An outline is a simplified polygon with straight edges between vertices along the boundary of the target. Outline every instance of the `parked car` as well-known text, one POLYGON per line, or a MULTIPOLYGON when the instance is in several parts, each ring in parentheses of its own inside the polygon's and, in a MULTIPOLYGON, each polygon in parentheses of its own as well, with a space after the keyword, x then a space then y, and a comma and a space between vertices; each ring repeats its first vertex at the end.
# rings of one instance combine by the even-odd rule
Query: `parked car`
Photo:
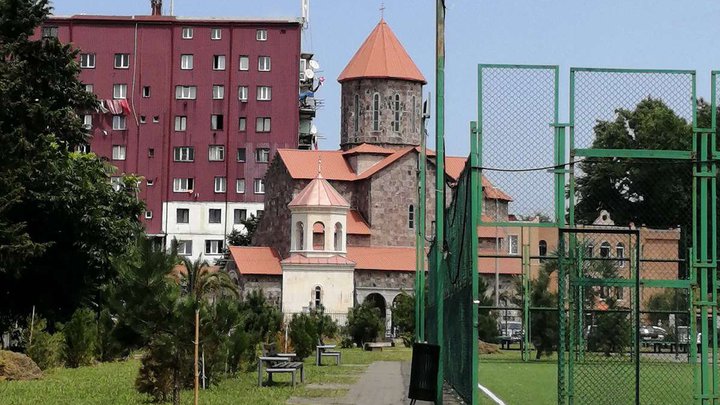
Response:
POLYGON ((524 333, 521 321, 501 321, 499 325, 499 333, 500 337, 510 341, 514 343, 521 341, 524 333))
POLYGON ((668 334, 665 329, 658 326, 654 326, 650 325, 651 326, 641 326, 639 330, 640 336, 641 341, 664 341, 668 334))

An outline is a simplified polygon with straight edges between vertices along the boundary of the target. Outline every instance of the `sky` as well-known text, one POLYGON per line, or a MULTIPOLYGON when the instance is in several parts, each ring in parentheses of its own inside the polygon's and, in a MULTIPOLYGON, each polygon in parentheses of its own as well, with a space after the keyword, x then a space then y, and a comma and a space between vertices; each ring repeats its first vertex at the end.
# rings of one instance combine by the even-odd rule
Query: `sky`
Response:
MULTIPOLYGON (((592 1, 566 0, 447 0, 445 85, 446 149, 450 155, 466 155, 469 150, 469 122, 477 119, 477 63, 548 64, 561 66, 561 99, 560 120, 567 120, 567 79, 570 67, 603 67, 689 69, 698 70, 698 96, 709 96, 710 69, 720 69, 720 54, 717 44, 720 33, 720 3, 716 0, 614 0, 592 1)), ((319 111, 315 122, 320 134, 325 137, 320 144, 321 149, 336 149, 339 143, 340 87, 336 78, 380 19, 381 0, 310 0, 310 21, 303 50, 314 53, 326 80, 317 97, 325 100, 325 108, 319 111)), ((384 17, 428 81, 424 93, 435 93, 435 0, 385 0, 384 17)), ((175 15, 194 17, 296 17, 300 15, 301 0, 174 0, 175 15)), ((55 14, 146 15, 150 10, 150 0, 111 1, 105 0, 54 0, 55 14)), ((430 123, 430 145, 434 144, 434 123, 430 123)), ((169 12, 170 0, 164 0, 165 13, 169 12)))

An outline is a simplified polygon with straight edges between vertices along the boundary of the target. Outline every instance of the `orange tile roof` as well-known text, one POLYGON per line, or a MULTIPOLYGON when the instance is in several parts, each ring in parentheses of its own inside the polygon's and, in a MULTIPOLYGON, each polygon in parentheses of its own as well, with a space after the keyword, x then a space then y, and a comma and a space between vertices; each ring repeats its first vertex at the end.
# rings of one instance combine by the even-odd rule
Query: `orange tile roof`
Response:
POLYGON ((306 257, 305 255, 296 253, 281 261, 282 264, 332 264, 347 265, 351 265, 355 264, 353 261, 349 260, 345 257, 338 255, 327 257, 306 257))
POLYGON ((347 246, 347 257, 356 263, 356 269, 361 270, 400 271, 415 272, 415 247, 369 247, 347 246))
POLYGON ((386 22, 382 18, 380 21, 360 47, 338 78, 338 82, 361 78, 392 78, 427 83, 424 77, 386 22))
POLYGON ((270 247, 258 247, 236 246, 229 246, 231 256, 236 265, 238 272, 242 275, 282 275, 282 270, 280 266, 281 257, 275 249, 270 247))
POLYGON ((358 211, 354 210, 350 210, 347 217, 347 233, 357 235, 369 235, 371 234, 369 225, 358 211))
POLYGON ((359 179, 367 179, 406 155, 411 151, 415 149, 414 147, 408 147, 399 150, 377 163, 372 166, 356 177, 359 179))
POLYGON ((340 207, 350 207, 350 205, 345 198, 340 195, 334 187, 328 183, 328 181, 321 177, 315 177, 288 205, 289 207, 302 206, 317 206, 340 207))
POLYGON ((343 152, 344 155, 350 155, 363 153, 372 154, 383 154, 388 155, 393 154, 396 150, 380 147, 380 146, 364 143, 360 145, 343 152))

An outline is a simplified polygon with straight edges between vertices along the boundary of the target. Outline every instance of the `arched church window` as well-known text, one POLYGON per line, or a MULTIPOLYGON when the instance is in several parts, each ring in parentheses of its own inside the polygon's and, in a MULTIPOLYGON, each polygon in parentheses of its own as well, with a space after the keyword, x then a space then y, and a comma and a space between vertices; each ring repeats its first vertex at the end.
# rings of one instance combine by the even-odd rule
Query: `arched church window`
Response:
POLYGON ((339 222, 335 224, 334 243, 334 250, 339 252, 342 248, 342 224, 339 222))
POLYGON ((416 96, 413 96, 412 101, 412 115, 411 113, 412 121, 412 126, 413 132, 417 130, 416 122, 417 110, 416 100, 416 96))
POLYGON ((600 257, 603 258, 608 258, 610 255, 611 246, 609 242, 605 241, 601 243, 600 250, 600 257))
POLYGON ((297 240, 296 250, 304 250, 304 226, 302 222, 298 221, 296 225, 296 242, 297 240))
POLYGON ((400 123, 401 113, 400 98, 399 94, 395 94, 395 95, 393 99, 393 113, 394 111, 393 121, 392 125, 393 131, 398 132, 400 131, 400 123))
POLYGON ((618 260, 617 264, 620 268, 625 266, 625 248, 623 243, 619 241, 616 245, 616 257, 618 260))
POLYGON ((318 221, 313 224, 313 250, 325 250, 325 227, 323 223, 318 221))
POLYGON ((372 127, 374 131, 378 131, 379 129, 379 113, 380 101, 380 97, 378 93, 373 94, 372 111, 372 127))
POLYGON ((322 289, 320 286, 316 286, 313 292, 313 303, 315 308, 319 308, 322 304, 322 289))
POLYGON ((408 228, 410 229, 414 229, 415 227, 415 212, 414 205, 410 204, 408 207, 408 228))
POLYGON ((359 95, 355 93, 354 100, 354 130, 357 132, 359 129, 359 118, 360 112, 359 99, 359 95))

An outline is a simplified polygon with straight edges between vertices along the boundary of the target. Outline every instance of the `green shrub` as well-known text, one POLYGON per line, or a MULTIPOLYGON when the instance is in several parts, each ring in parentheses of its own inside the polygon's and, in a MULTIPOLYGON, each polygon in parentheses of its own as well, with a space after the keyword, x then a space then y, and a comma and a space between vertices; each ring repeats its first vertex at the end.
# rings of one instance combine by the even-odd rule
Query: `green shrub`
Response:
POLYGON ((98 334, 94 311, 87 308, 80 308, 74 312, 70 320, 64 325, 63 330, 66 345, 65 360, 68 367, 74 368, 92 364, 96 353, 98 342, 98 334))
POLYGON ((415 331, 415 296, 407 294, 403 292, 395 298, 395 304, 392 313, 392 317, 393 325, 398 328, 401 335, 406 334, 414 335, 415 331))
POLYGON ((338 329, 337 324, 331 317, 324 312, 324 308, 321 305, 318 309, 312 309, 308 314, 294 314, 289 325, 290 329, 288 333, 296 354, 299 358, 303 359, 309 356, 315 350, 315 346, 325 338, 333 338, 336 334, 338 329))
MULTIPOLYGON (((43 370, 61 366, 63 362, 65 347, 65 339, 62 332, 57 332, 53 334, 49 333, 46 329, 47 325, 45 319, 38 316, 35 319, 33 326, 32 342, 27 345, 27 355, 43 370)), ((29 335, 27 341, 30 342, 29 335)))
POLYGON ((120 327, 107 309, 103 309, 99 314, 98 325, 97 354, 99 360, 104 362, 116 360, 129 354, 129 350, 126 348, 118 337, 121 326, 120 327))
POLYGON ((362 346, 366 342, 370 342, 374 341, 383 329, 384 325, 378 308, 367 302, 355 307, 350 310, 348 316, 348 323, 347 327, 348 333, 352 339, 358 346, 362 346))

